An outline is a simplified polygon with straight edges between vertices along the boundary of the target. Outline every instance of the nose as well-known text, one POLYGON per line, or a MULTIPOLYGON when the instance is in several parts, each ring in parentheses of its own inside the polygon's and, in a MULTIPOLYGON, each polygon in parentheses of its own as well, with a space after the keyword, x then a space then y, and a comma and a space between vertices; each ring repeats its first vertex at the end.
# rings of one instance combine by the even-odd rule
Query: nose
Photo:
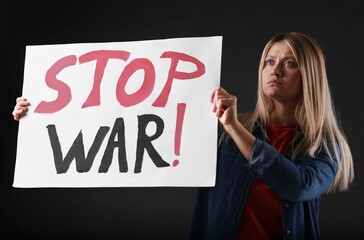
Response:
POLYGON ((272 78, 273 76, 276 77, 280 77, 281 75, 279 72, 275 71, 271 73, 272 78))
POLYGON ((282 76, 282 72, 280 68, 279 70, 279 66, 275 65, 277 66, 274 66, 271 70, 271 74, 269 74, 273 77, 280 77, 282 76))

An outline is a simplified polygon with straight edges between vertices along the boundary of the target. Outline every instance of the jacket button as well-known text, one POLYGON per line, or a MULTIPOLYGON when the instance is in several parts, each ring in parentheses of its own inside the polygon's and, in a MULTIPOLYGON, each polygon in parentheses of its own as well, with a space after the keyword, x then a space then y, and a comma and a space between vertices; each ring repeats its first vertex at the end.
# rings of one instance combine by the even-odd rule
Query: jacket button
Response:
POLYGON ((290 230, 286 230, 286 235, 291 235, 291 231, 290 230))
POLYGON ((288 202, 287 204, 286 202, 283 206, 286 208, 290 207, 289 206, 288 202))

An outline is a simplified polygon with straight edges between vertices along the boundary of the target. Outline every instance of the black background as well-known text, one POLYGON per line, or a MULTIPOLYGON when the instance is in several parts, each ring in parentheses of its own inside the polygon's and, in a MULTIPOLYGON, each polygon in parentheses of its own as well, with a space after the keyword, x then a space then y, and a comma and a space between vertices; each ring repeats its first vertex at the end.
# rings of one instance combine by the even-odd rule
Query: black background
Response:
POLYGON ((22 93, 23 70, 26 45, 41 44, 128 41, 183 37, 223 36, 223 48, 221 85, 233 94, 238 95, 238 107, 240 112, 251 111, 256 101, 257 73, 260 55, 265 44, 271 36, 279 32, 298 31, 308 33, 317 39, 325 51, 328 75, 335 105, 339 112, 343 126, 350 143, 355 163, 356 179, 349 192, 324 195, 321 206, 320 219, 323 239, 364 239, 363 215, 364 211, 363 167, 363 129, 362 125, 364 66, 364 1, 196 1, 120 1, 30 1, 2 0, 0 4, 1 74, 1 118, 2 140, 0 216, 1 236, 53 239, 59 238, 66 239, 78 238, 89 239, 183 239, 186 234, 195 196, 195 188, 99 188, 95 189, 75 188, 20 189, 12 187, 15 162, 18 122, 14 121, 11 114, 17 97, 22 93))

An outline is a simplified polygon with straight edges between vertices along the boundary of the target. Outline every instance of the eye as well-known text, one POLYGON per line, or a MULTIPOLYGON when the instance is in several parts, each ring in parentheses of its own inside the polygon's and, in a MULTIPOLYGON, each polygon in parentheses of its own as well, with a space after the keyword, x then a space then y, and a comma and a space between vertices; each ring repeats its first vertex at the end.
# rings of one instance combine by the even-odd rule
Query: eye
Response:
POLYGON ((286 66, 290 68, 294 68, 298 66, 296 62, 291 60, 287 60, 289 61, 285 61, 284 64, 286 66))
POLYGON ((266 62, 267 65, 274 65, 274 61, 271 59, 267 59, 266 62))

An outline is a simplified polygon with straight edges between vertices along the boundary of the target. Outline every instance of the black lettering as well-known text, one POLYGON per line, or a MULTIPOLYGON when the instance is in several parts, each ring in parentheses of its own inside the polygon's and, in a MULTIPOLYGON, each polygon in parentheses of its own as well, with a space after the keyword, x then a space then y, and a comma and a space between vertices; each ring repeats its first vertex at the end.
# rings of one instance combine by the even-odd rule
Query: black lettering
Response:
POLYGON ((85 156, 82 131, 80 131, 64 159, 63 160, 63 156, 60 142, 57 133, 55 125, 48 125, 47 127, 51 145, 53 151, 54 161, 57 173, 59 174, 67 172, 72 161, 75 159, 76 163, 76 168, 77 172, 88 172, 92 165, 95 157, 106 135, 109 130, 109 127, 100 127, 91 146, 89 150, 86 159, 85 156))
POLYGON ((104 153, 98 172, 101 173, 106 173, 108 170, 111 164, 113 156, 114 150, 116 148, 118 148, 119 170, 121 172, 127 172, 128 170, 127 160, 126 156, 125 139, 125 126, 123 118, 116 118, 115 122, 104 153), (116 136, 117 136, 117 140, 115 141, 116 136))
POLYGON ((144 149, 146 149, 150 157, 154 163, 158 167, 166 167, 171 165, 165 162, 159 154, 155 149, 151 142, 159 137, 163 133, 164 127, 164 123, 162 119, 158 116, 151 114, 147 114, 143 115, 138 115, 138 134, 136 154, 136 159, 135 164, 134 173, 140 173, 142 166, 144 153, 144 149), (147 135, 146 130, 147 127, 150 122, 156 122, 156 131, 154 135, 150 136, 147 135))

